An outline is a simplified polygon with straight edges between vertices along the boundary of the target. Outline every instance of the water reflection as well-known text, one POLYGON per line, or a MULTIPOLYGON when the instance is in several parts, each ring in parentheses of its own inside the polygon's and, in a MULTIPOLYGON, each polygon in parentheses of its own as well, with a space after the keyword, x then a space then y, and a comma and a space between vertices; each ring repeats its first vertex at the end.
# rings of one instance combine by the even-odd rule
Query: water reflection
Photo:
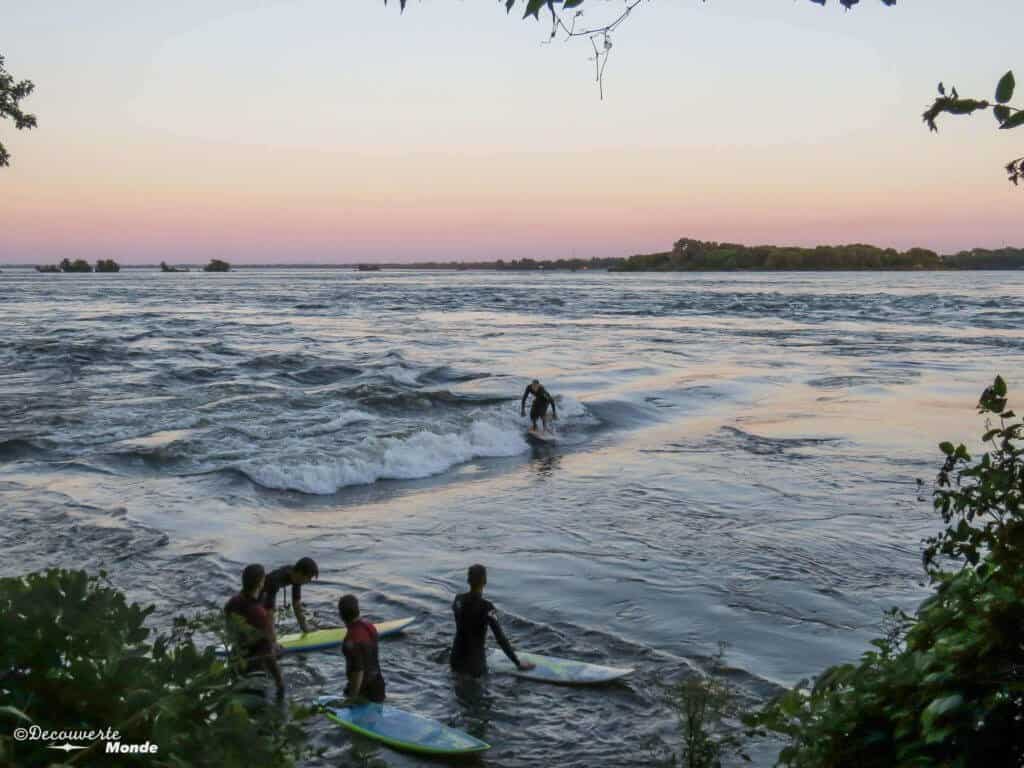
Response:
POLYGON ((550 480, 560 468, 562 460, 562 455, 549 455, 535 459, 530 465, 540 480, 550 480))
POLYGON ((494 704, 494 698, 487 685, 486 680, 452 673, 452 679, 453 689, 457 703, 461 711, 461 722, 456 727, 483 741, 488 742, 488 732, 491 721, 494 704))

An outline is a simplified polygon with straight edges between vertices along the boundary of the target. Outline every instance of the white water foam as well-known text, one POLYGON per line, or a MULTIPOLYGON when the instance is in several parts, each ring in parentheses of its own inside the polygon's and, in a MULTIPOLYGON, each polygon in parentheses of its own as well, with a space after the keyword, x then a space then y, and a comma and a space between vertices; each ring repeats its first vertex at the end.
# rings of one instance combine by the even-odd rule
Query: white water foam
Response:
POLYGON ((358 447, 345 449, 337 456, 305 454, 301 460, 285 460, 275 464, 245 463, 237 467, 255 482, 267 488, 296 491, 320 495, 332 494, 347 486, 369 484, 384 479, 416 479, 439 474, 454 466, 476 458, 514 456, 527 450, 528 446, 522 434, 487 421, 475 421, 463 432, 440 434, 424 430, 403 438, 367 438, 358 447))

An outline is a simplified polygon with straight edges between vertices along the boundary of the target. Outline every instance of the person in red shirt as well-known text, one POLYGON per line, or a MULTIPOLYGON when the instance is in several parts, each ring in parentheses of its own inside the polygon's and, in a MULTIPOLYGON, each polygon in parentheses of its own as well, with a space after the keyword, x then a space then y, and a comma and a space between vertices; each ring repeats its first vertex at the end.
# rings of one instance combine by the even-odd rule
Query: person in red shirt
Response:
POLYGON ((283 698, 285 689, 283 677, 276 659, 277 645, 273 624, 270 616, 259 600, 259 596, 264 584, 265 572, 261 565, 251 564, 244 569, 242 575, 242 590, 227 602, 224 609, 231 644, 241 657, 241 673, 247 676, 265 671, 274 679, 278 699, 283 698))
POLYGON ((346 662, 347 685, 345 689, 345 696, 354 699, 362 698, 374 702, 383 702, 386 696, 384 679, 380 670, 378 650, 378 633, 372 623, 360 617, 359 603, 355 595, 347 594, 340 598, 338 605, 339 614, 347 629, 347 634, 341 646, 346 662))

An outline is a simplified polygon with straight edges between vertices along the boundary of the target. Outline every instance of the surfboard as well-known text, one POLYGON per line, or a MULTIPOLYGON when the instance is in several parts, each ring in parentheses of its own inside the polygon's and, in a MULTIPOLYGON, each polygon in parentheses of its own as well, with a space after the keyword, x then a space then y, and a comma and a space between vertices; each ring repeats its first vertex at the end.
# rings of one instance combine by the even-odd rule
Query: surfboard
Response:
POLYGON ((500 649, 492 649, 488 656, 488 667, 491 672, 510 674, 531 680, 568 685, 591 685, 605 683, 621 678, 634 672, 633 668, 615 668, 584 662, 530 653, 516 653, 520 660, 531 662, 536 665, 533 670, 523 671, 516 668, 500 649))
MULTIPOLYGON (((309 652, 327 649, 340 646, 348 632, 345 627, 330 628, 315 630, 307 634, 295 633, 278 636, 278 642, 282 648, 283 653, 309 652)), ((374 624, 379 637, 386 637, 400 633, 416 620, 412 617, 408 617, 374 624)), ((227 649, 222 645, 216 648, 215 652, 219 655, 227 655, 227 649)))
POLYGON ((552 433, 535 432, 527 429, 526 438, 531 441, 535 441, 539 443, 548 444, 557 442, 557 436, 552 433))
POLYGON ((490 745, 466 733, 449 727, 435 720, 385 704, 369 703, 339 707, 331 706, 331 702, 337 702, 337 697, 320 697, 318 701, 327 717, 347 729, 396 749, 427 755, 450 756, 483 752, 490 749, 490 745))

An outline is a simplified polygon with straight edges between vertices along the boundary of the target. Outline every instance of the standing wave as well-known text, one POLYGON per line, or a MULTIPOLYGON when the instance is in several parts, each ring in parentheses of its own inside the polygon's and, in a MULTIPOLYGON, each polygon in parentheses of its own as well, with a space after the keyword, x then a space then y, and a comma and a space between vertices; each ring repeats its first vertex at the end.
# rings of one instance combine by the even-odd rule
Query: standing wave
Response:
POLYGON ((335 456, 319 452, 292 458, 285 457, 273 463, 244 462, 235 468, 254 482, 268 489, 287 490, 316 495, 330 495, 347 486, 371 484, 379 480, 401 480, 422 478, 442 473, 454 466, 477 458, 514 456, 526 451, 528 447, 521 431, 504 428, 489 421, 474 421, 466 430, 459 432, 439 433, 423 430, 404 437, 367 437, 359 445, 342 449, 335 456))

